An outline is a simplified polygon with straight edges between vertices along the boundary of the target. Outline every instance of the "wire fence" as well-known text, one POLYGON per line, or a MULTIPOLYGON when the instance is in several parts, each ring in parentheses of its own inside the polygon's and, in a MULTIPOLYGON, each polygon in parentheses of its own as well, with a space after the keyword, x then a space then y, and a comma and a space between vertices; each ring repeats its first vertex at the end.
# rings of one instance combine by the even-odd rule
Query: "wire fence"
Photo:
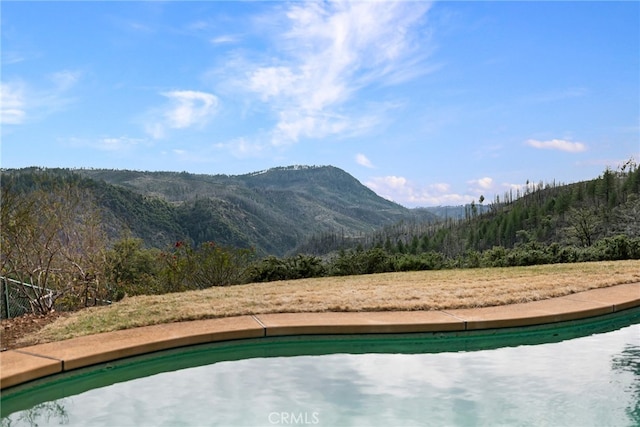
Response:
MULTIPOLYGON (((0 319, 7 319, 21 316, 27 313, 33 312, 32 303, 37 298, 45 298, 54 292, 52 290, 26 283, 13 279, 0 276, 0 319)), ((95 299, 95 305, 106 305, 111 304, 111 301, 107 300, 95 299)), ((61 307, 54 305, 58 311, 61 307)))
POLYGON ((2 277, 0 277, 0 292, 2 296, 0 306, 0 318, 5 319, 21 316, 32 311, 31 307, 30 298, 22 291, 17 287, 19 286, 25 289, 34 289, 34 293, 35 295, 35 290, 39 288, 29 284, 23 283, 13 279, 2 277))

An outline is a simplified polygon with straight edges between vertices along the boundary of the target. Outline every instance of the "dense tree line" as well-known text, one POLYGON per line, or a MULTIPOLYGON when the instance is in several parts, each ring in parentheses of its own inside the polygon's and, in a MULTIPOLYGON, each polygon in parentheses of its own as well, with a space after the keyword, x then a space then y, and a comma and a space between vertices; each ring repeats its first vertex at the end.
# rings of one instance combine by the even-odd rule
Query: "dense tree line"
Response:
POLYGON ((561 263, 614 260, 640 259, 640 237, 631 238, 625 235, 618 235, 600 239, 590 246, 563 246, 557 243, 547 245, 532 241, 509 248, 498 246, 482 251, 469 250, 455 257, 451 257, 433 250, 424 251, 408 248, 400 249, 396 247, 389 251, 379 245, 365 250, 361 247, 341 251, 325 260, 313 255, 298 255, 287 258, 271 258, 253 266, 249 277, 253 281, 262 281, 281 280, 334 275, 349 275, 409 271, 434 270, 454 268, 503 267, 561 263))

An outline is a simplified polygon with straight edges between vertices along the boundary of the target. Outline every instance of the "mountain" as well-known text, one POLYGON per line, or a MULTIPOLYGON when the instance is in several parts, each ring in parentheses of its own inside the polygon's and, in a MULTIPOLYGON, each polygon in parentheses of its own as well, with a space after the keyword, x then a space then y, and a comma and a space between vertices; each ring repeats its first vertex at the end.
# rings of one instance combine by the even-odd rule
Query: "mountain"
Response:
POLYGON ((224 246, 255 247, 258 256, 272 255, 282 256, 300 253, 323 255, 344 248, 381 246, 388 250, 435 251, 454 258, 470 251, 484 251, 497 247, 511 248, 528 244, 589 246, 597 240, 622 234, 634 238, 640 236, 640 171, 633 163, 628 170, 614 171, 608 169, 596 179, 564 185, 539 183, 514 194, 509 192, 489 203, 452 207, 409 209, 380 197, 343 170, 330 166, 293 166, 276 168, 237 176, 99 169, 55 169, 27 168, 2 171, 2 187, 11 186, 17 192, 28 192, 58 182, 66 182, 89 193, 100 212, 109 237, 114 241, 127 233, 144 240, 147 247, 164 248, 180 240, 187 240, 196 245, 210 240, 224 246))
POLYGON ((380 197, 343 170, 330 166, 289 166, 236 176, 164 172, 94 169, 52 169, 32 168, 3 171, 3 175, 13 177, 21 191, 27 191, 43 180, 66 180, 91 191, 102 213, 106 225, 113 239, 124 230, 129 230, 133 236, 142 238, 149 247, 163 247, 178 240, 188 239, 197 244, 207 241, 214 241, 219 244, 240 247, 255 247, 258 254, 285 255, 314 235, 325 233, 338 233, 347 237, 370 233, 384 226, 405 220, 416 221, 434 221, 438 217, 426 211, 414 211, 380 197))
POLYGON ((290 278, 303 277, 300 268, 341 274, 351 274, 458 266, 502 266, 595 260, 640 259, 640 169, 633 162, 618 171, 606 170, 596 179, 565 185, 539 183, 494 199, 492 203, 472 203, 457 209, 445 208, 447 219, 437 219, 425 209, 408 209, 379 197, 344 171, 330 166, 277 168, 245 175, 194 175, 189 173, 27 168, 1 171, 3 237, 11 230, 33 244, 31 229, 42 228, 43 236, 61 235, 62 247, 67 248, 66 236, 86 236, 88 244, 102 240, 102 235, 93 232, 92 224, 102 224, 110 240, 100 244, 108 247, 124 237, 139 237, 150 247, 166 249, 182 240, 198 245, 205 241, 236 248, 254 247, 259 258, 272 254, 283 259, 267 258, 258 268, 255 280, 271 277, 290 278), (60 221, 67 221, 62 234, 55 228, 60 221), (318 257, 327 265, 316 270, 318 257), (34 205, 42 215, 29 215, 34 205))

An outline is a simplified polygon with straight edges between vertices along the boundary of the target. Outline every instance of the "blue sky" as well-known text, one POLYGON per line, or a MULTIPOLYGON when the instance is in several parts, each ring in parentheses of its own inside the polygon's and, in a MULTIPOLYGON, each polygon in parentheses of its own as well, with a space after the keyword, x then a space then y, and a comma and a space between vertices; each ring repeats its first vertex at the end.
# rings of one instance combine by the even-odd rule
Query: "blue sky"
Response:
POLYGON ((616 168, 631 157, 640 162, 640 2, 390 2, 272 1, 250 2, 1 2, 1 96, 2 168, 34 166, 179 171, 213 174, 241 174, 289 164, 332 165, 342 168, 381 195, 409 207, 467 203, 483 194, 488 200, 528 181, 571 182, 597 177, 607 166, 616 168))

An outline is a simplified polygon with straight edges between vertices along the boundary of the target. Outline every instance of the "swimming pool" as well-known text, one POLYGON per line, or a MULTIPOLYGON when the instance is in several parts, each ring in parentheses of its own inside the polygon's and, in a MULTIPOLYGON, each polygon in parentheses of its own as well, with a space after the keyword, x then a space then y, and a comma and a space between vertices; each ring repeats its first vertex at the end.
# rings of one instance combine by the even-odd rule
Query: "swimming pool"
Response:
POLYGON ((425 334, 294 337, 205 345, 123 360, 10 389, 2 398, 2 425, 205 425, 242 426, 297 425, 581 425, 636 425, 640 424, 640 309, 634 309, 593 319, 532 327, 487 331, 425 334))

